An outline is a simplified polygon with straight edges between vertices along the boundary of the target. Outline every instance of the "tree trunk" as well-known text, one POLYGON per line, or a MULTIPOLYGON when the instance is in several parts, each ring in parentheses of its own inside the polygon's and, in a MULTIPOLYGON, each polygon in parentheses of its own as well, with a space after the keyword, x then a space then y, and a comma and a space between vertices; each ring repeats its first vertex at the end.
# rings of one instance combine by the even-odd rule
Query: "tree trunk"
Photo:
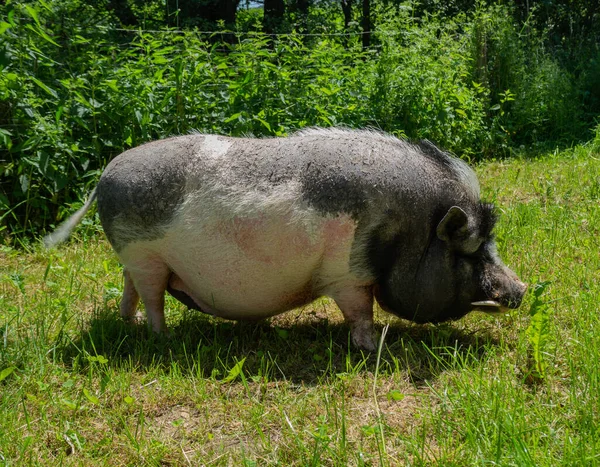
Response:
POLYGON ((216 30, 218 27, 218 22, 223 20, 226 28, 233 29, 235 26, 236 12, 240 0, 166 0, 167 21, 169 26, 177 26, 184 27, 197 26, 205 30, 216 30))
POLYGON ((363 49, 367 49, 370 45, 370 33, 371 29, 370 12, 370 0, 363 0, 362 8, 363 10, 362 24, 363 32, 362 41, 363 45, 363 49))
MULTIPOLYGON (((341 0, 341 5, 343 13, 344 19, 344 31, 347 35, 349 32, 349 25, 352 19, 352 0, 341 0)), ((350 41, 350 36, 344 36, 344 44, 347 48, 350 41)))
POLYGON ((112 11, 116 15, 120 22, 122 26, 137 26, 137 18, 131 9, 127 1, 125 0, 111 0, 106 4, 107 10, 112 11))
POLYGON ((285 5, 284 0, 264 0, 264 7, 263 30, 266 34, 280 33, 285 13, 285 5))
POLYGON ((351 22, 352 18, 352 0, 341 0, 341 5, 343 13, 344 19, 344 32, 348 32, 349 23, 351 22))
POLYGON ((296 14, 296 22, 298 29, 307 32, 307 25, 308 13, 311 1, 309 0, 294 0, 292 4, 290 4, 290 10, 296 14))

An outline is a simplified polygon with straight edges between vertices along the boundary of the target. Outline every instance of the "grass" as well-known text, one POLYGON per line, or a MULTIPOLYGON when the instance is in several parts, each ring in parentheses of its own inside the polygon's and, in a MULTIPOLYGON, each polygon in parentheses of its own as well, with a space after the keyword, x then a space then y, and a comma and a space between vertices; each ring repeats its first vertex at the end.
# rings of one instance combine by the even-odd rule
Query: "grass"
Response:
POLYGON ((348 331, 333 303, 325 299, 257 325, 222 321, 184 308, 168 299, 169 339, 152 336, 144 326, 129 326, 119 319, 117 308, 121 286, 121 268, 102 234, 76 241, 49 253, 38 247, 26 252, 4 247, 0 252, 0 465, 436 465, 445 466, 490 465, 600 465, 600 314, 600 161, 590 147, 579 147, 570 152, 536 159, 486 163, 477 168, 486 198, 501 206, 502 216, 496 233, 502 258, 532 287, 522 308, 500 318, 473 314, 458 322, 437 326, 419 326, 376 312, 379 331, 389 324, 379 358, 350 348, 348 331), (535 285, 546 283, 545 288, 534 297, 535 285))

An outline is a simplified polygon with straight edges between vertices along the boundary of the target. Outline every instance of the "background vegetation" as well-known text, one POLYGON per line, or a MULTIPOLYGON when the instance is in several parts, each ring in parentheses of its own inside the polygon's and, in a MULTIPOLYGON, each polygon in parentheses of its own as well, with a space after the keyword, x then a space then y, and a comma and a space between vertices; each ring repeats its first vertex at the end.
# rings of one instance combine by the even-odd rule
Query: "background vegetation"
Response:
POLYGON ((487 3, 483 1, 426 2, 363 1, 278 3, 274 7, 265 0, 264 8, 239 8, 228 21, 213 14, 219 0, 186 1, 187 7, 177 11, 170 2, 131 0, 45 0, 33 1, 9 0, 0 6, 0 224, 5 242, 19 240, 53 227, 85 196, 108 161, 121 151, 149 140, 193 131, 235 135, 283 135, 305 126, 370 126, 412 138, 428 138, 462 156, 477 158, 504 156, 522 148, 551 148, 590 138, 600 112, 600 7, 594 2, 575 1, 487 3))

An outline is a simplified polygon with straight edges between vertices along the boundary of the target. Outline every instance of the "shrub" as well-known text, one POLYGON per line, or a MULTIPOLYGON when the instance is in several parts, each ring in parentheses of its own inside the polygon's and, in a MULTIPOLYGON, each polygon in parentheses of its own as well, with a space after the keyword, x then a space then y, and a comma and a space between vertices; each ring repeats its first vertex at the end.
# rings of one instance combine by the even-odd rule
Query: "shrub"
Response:
MULTIPOLYGON (((89 192, 106 163, 118 153, 150 140, 195 131, 236 135, 272 136, 285 134, 305 126, 370 126, 415 139, 427 138, 465 157, 483 157, 506 153, 517 144, 569 141, 597 115, 598 52, 590 51, 581 69, 570 72, 544 48, 543 36, 530 28, 520 28, 507 6, 479 6, 475 12, 442 19, 425 13, 417 18, 410 2, 394 6, 375 2, 373 17, 377 26, 370 49, 363 50, 359 36, 320 35, 305 36, 295 33, 273 37, 250 31, 260 15, 239 15, 243 32, 226 39, 194 30, 151 32, 117 30, 117 21, 96 4, 77 0, 17 1, 0 4, 0 230, 20 237, 49 229, 89 192)), ((306 26, 336 33, 343 29, 340 10, 312 7, 306 26)))
POLYGON ((417 22, 410 15, 410 10, 403 8, 395 11, 389 9, 379 37, 383 47, 377 62, 371 89, 371 99, 375 121, 384 129, 392 132, 400 130, 411 138, 428 138, 458 153, 468 155, 477 154, 485 131, 485 113, 482 99, 484 92, 479 83, 474 83, 470 72, 471 62, 466 38, 460 34, 460 28, 457 22, 441 23, 433 19, 425 19, 417 22))

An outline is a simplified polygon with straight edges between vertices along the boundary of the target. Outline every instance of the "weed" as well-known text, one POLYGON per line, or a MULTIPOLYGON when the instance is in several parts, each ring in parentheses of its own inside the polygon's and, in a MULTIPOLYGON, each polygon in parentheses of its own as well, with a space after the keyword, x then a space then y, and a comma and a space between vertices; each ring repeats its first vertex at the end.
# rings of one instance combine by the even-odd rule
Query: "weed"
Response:
POLYGON ((526 334, 531 348, 531 359, 533 363, 530 373, 532 378, 540 380, 544 378, 546 374, 546 364, 544 358, 545 345, 549 337, 549 330, 550 310, 549 306, 542 298, 543 293, 550 284, 549 281, 537 283, 533 286, 533 301, 530 306, 529 314, 531 318, 531 322, 526 330, 526 334))

